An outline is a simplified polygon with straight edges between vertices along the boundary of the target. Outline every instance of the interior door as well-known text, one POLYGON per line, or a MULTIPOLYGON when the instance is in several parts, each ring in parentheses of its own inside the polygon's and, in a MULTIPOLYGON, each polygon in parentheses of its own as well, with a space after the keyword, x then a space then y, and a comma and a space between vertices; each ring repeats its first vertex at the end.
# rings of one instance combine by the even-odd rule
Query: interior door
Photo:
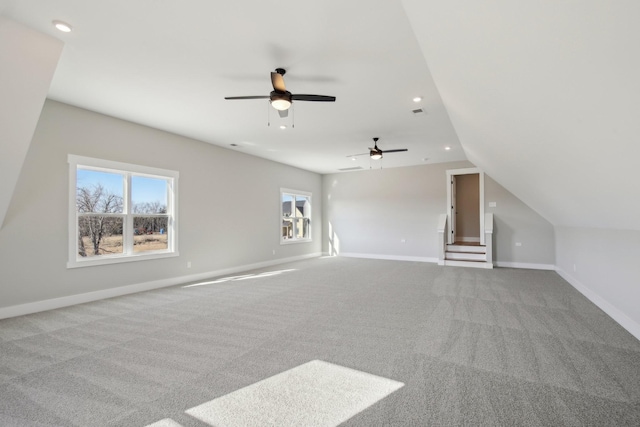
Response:
POLYGON ((463 205, 462 201, 459 203, 455 203, 458 196, 463 197, 463 181, 457 181, 455 176, 465 176, 471 174, 477 174, 479 182, 478 185, 479 230, 480 234, 480 245, 485 245, 484 221, 485 217, 484 206, 484 173, 477 168, 465 168, 463 169, 454 169, 446 171, 446 184, 447 191, 446 210, 448 218, 448 235, 445 241, 449 244, 454 243, 457 238, 465 236, 457 234, 465 232, 456 223, 457 212, 463 205))

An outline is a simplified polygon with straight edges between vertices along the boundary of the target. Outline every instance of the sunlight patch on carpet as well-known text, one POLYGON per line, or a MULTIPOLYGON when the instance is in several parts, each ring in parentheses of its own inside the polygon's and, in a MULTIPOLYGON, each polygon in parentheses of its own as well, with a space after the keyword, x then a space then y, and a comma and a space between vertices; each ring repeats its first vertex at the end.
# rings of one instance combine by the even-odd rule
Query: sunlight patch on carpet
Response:
POLYGON ((276 375, 190 409, 186 413, 212 426, 231 427, 252 425, 271 426, 297 425, 310 427, 321 426, 336 426, 369 407, 405 385, 403 383, 322 361, 315 360, 276 375))
POLYGON ((171 419, 167 418, 148 425, 145 427, 183 427, 182 425, 176 422, 171 419))
POLYGON ((239 281, 253 279, 269 277, 293 271, 296 271, 296 269, 287 269, 285 270, 281 270, 265 272, 257 274, 249 274, 237 276, 232 276, 226 277, 211 281, 201 282, 193 284, 182 286, 182 288, 187 288, 203 286, 228 282, 233 281, 239 281))

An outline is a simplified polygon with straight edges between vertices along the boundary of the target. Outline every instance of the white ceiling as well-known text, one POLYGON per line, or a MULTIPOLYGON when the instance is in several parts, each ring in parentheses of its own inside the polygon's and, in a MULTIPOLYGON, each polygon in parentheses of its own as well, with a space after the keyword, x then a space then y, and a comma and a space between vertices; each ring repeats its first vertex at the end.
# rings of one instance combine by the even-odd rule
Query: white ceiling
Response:
POLYGON ((49 92, 49 98, 319 173, 331 173, 343 168, 395 167, 466 159, 400 1, 351 1, 237 0, 229 3, 204 0, 112 0, 104 2, 73 0, 4 0, 3 16, 65 41, 65 47, 49 92), (271 90, 270 72, 279 66, 286 69, 285 81, 290 92, 337 96, 336 103, 295 102, 289 118, 281 119, 265 100, 227 101, 224 96, 268 95, 271 90), (381 161, 371 161, 367 155, 352 160, 347 155, 365 153, 376 136, 382 149, 409 148, 407 153, 386 154, 381 161), (66 21, 75 28, 67 35, 54 29, 51 22, 55 19, 66 21), (411 111, 421 107, 427 114, 415 115, 411 111), (424 98, 418 105, 412 101, 416 95, 424 98))

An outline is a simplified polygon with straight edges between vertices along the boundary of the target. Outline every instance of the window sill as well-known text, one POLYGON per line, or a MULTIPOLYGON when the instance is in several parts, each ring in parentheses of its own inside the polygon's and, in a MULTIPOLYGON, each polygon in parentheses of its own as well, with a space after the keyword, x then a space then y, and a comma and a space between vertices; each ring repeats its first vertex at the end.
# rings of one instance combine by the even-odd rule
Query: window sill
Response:
POLYGON ((157 252, 153 253, 150 253, 125 256, 104 256, 94 257, 82 260, 71 261, 67 262, 67 269, 106 265, 142 261, 174 257, 179 256, 179 252, 157 252))
POLYGON ((287 240, 281 240, 280 243, 281 245, 285 245, 303 243, 307 243, 312 242, 312 239, 289 239, 287 240))

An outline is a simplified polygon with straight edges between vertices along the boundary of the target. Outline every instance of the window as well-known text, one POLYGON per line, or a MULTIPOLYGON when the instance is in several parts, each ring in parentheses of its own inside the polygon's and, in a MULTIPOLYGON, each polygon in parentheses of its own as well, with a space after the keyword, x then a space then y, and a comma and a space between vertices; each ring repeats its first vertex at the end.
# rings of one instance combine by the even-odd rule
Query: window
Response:
POLYGON ((115 263, 173 256, 177 256, 177 192, 178 172, 123 163, 70 155, 68 159, 70 168, 69 223, 69 268, 115 263))
POLYGON ((304 192, 295 190, 281 189, 281 243, 290 243, 311 240, 311 193, 304 192))

